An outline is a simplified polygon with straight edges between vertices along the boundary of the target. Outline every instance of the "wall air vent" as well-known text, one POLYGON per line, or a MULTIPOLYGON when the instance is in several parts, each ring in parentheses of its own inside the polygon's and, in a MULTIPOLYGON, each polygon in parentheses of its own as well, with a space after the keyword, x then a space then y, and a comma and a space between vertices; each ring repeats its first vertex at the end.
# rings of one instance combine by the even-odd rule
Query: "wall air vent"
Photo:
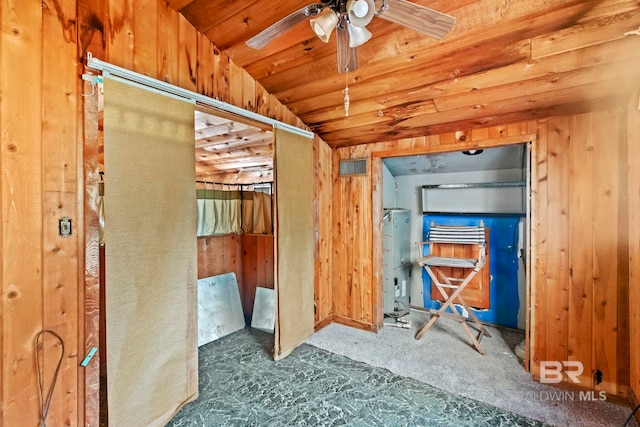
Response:
POLYGON ((367 159, 352 159, 348 160, 340 160, 340 168, 339 172, 340 176, 365 175, 367 174, 367 159))

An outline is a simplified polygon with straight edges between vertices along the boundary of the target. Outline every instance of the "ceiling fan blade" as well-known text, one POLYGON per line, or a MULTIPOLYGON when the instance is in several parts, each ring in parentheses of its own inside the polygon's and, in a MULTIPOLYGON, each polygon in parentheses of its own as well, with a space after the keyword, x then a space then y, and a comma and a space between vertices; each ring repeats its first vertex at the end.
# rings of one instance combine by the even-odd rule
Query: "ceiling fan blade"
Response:
POLYGON ((386 0, 381 8, 375 15, 383 19, 414 30, 426 35, 440 40, 446 36, 454 26, 456 19, 451 16, 405 0, 386 0))
POLYGON ((353 48, 349 46, 349 34, 346 22, 342 16, 336 30, 337 50, 338 68, 339 73, 345 73, 349 71, 351 72, 357 70, 359 66, 358 59, 358 47, 353 48))
POLYGON ((292 28, 301 22, 311 17, 319 14, 326 5, 319 3, 312 3, 294 12, 278 21, 265 29, 250 39, 246 41, 246 45, 254 49, 260 49, 292 28))

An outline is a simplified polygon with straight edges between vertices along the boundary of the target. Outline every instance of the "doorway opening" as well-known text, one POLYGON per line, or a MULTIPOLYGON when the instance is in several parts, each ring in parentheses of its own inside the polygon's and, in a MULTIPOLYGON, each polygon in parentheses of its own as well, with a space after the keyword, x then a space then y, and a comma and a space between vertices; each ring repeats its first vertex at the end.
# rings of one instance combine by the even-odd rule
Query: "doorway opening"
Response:
MULTIPOLYGON (((159 364, 168 358, 162 353, 171 340, 156 340, 164 334, 148 330, 159 327, 173 328, 168 337, 186 339, 186 344, 175 345, 187 361, 177 360, 178 367, 192 388, 194 376, 197 384, 196 340, 190 338, 195 330, 197 303, 193 292, 200 259, 196 251, 196 205, 198 185, 230 187, 255 190, 271 198, 278 192, 280 198, 267 211, 274 211, 269 242, 262 245, 263 251, 242 249, 241 233, 220 233, 235 239, 240 249, 226 247, 206 254, 236 263, 236 268, 243 269, 242 256, 249 254, 252 268, 263 264, 266 276, 283 278, 284 285, 280 287, 282 303, 272 310, 275 319, 274 358, 284 358, 313 331, 313 263, 308 261, 313 247, 312 140, 303 132, 293 132, 286 126, 270 126, 270 130, 222 115, 221 119, 206 118, 182 99, 172 99, 170 108, 165 108, 164 101, 172 98, 137 86, 136 101, 122 102, 128 86, 105 78, 105 94, 111 93, 108 103, 102 101, 102 88, 97 92, 99 97, 86 105, 94 109, 85 118, 97 134, 87 147, 95 147, 98 155, 86 162, 87 214, 86 236, 87 260, 95 254, 96 260, 87 276, 96 279, 94 302, 99 302, 99 308, 85 306, 86 322, 100 331, 94 345, 100 349, 100 367, 92 372, 97 383, 110 379, 86 394, 102 399, 101 423, 107 422, 107 397, 111 400, 114 383, 136 382, 137 370, 131 375, 117 377, 124 363, 140 363, 139 359, 110 352, 114 348, 130 350, 134 345, 114 346, 122 336, 144 335, 162 346, 154 351, 146 351, 146 357, 156 357, 159 364), (164 281, 166 265, 178 258, 185 272, 160 290, 159 283, 164 281), (111 260, 126 260, 127 267, 117 288, 125 287, 115 299, 111 283, 119 265, 111 260), (133 239, 113 225, 116 210, 123 226, 141 229, 143 236, 133 239), (122 306, 128 310, 115 328, 108 322, 114 308, 122 306), (283 259, 303 257, 296 271, 278 264, 278 253, 283 259), (181 214, 164 217, 156 214, 167 206, 180 206, 181 214), (175 295, 179 295, 181 305, 157 307, 157 300, 170 301, 175 295), (179 140, 181 151, 179 164, 168 147, 179 140), (131 194, 126 205, 113 202, 121 190, 131 194), (147 249, 146 241, 158 234, 166 240, 147 249), (151 194, 154 199, 153 207, 138 201, 151 194), (170 317, 180 313, 184 322, 177 327, 170 317), (115 256, 116 234, 120 237, 118 243, 126 248, 115 256), (101 194, 89 193, 98 187, 93 174, 100 177, 101 194), (303 232, 294 242, 290 225, 303 232), (255 255, 268 256, 270 252, 270 263, 256 261, 255 255), (177 233, 188 240, 184 245, 172 240, 177 233), (167 191, 180 182, 179 197, 167 191), (276 191, 275 169, 284 188, 276 191), (116 166, 126 162, 127 170, 123 175, 116 166), (127 322, 128 316, 135 312, 138 322, 127 322), (202 131, 194 142, 194 128, 199 126, 202 131), (115 147, 118 140, 118 158, 108 146, 115 147), (284 239, 273 238, 276 231, 282 231, 284 239), (247 180, 239 180, 240 172, 246 172, 247 180), (129 249, 137 249, 136 256, 128 256, 129 249), (148 104, 156 109, 149 113, 144 109, 148 104), (154 185, 158 177, 163 177, 162 185, 154 185), (142 155, 137 153, 138 145, 144 145, 142 155), (282 162, 276 167, 275 152, 282 162), (294 292, 286 283, 296 283, 294 292), (147 310, 138 310, 143 301, 147 310), (98 223, 106 227, 98 233, 98 223), (147 175, 140 178, 136 173, 141 171, 147 175), (135 217, 131 213, 138 210, 143 211, 135 217), (303 272, 305 277, 297 277, 297 271, 303 272), (243 161, 254 165, 238 166, 243 161), (304 299, 305 304, 290 304, 304 299), (148 268, 152 273, 138 273, 148 268), (120 335, 108 334, 118 329, 120 335), (128 281, 136 274, 134 284, 128 281), (218 149, 206 150, 216 144, 218 149), (195 117, 203 118, 200 124, 195 117)), ((148 395, 149 411, 137 411, 140 416, 165 417, 185 400, 179 400, 177 404, 148 395)), ((145 363, 145 375, 149 378, 162 378, 166 370, 148 369, 152 364, 145 363)), ((118 414, 137 409, 119 401, 116 405, 118 414)), ((254 233, 263 238, 270 233, 254 233)), ((272 278, 271 286, 278 286, 272 278)))
POLYGON ((383 288, 381 294, 384 301, 384 326, 393 326, 410 329, 410 317, 405 315, 411 310, 422 312, 439 309, 444 301, 425 270, 416 261, 425 255, 415 243, 426 241, 431 224, 460 226, 484 224, 489 235, 487 265, 485 275, 473 278, 481 284, 476 289, 470 284, 463 294, 466 300, 473 300, 472 311, 483 323, 522 332, 522 341, 516 349, 518 356, 526 362, 526 337, 528 333, 529 252, 530 206, 530 143, 519 144, 474 150, 387 158, 382 159, 382 202, 384 235, 383 250, 383 288), (470 295, 479 290, 485 295, 470 295))

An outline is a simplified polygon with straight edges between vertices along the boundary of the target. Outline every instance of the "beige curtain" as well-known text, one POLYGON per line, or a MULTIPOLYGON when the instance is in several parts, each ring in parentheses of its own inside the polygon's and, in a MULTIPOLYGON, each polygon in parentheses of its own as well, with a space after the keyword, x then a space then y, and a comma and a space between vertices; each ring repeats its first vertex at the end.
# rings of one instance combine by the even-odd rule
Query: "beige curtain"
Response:
POLYGON ((241 233, 242 226, 241 203, 242 203, 241 192, 237 190, 225 190, 199 189, 197 192, 198 214, 198 236, 233 234, 241 233))
POLYGON ((196 298, 197 266, 196 230, 197 210, 193 195, 195 178, 194 115, 193 105, 115 81, 104 77, 105 194, 104 198, 105 220, 109 233, 106 245, 106 317, 107 373, 109 424, 113 426, 163 426, 187 402, 197 398, 197 302, 196 298))
POLYGON ((275 156, 274 160, 276 213, 276 268, 275 272, 276 284, 276 323, 274 357, 276 360, 284 358, 309 337, 314 329, 314 256, 315 252, 313 182, 313 148, 311 139, 275 128, 275 156))
POLYGON ((273 234, 272 206, 272 195, 265 192, 257 191, 242 191, 242 229, 244 233, 267 234, 273 234))

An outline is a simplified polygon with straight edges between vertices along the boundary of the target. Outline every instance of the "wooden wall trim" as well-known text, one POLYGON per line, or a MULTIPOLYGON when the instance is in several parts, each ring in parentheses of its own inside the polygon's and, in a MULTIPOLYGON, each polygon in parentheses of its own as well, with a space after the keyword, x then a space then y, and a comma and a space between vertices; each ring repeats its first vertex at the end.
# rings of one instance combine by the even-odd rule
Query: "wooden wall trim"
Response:
POLYGON ((374 151, 371 156, 380 158, 409 156, 413 155, 433 154, 473 149, 486 148, 492 148, 502 146, 529 142, 535 140, 536 133, 485 139, 480 139, 468 141, 467 133, 463 132, 458 132, 454 134, 458 143, 454 146, 450 145, 435 145, 430 147, 426 152, 424 147, 417 147, 405 148, 401 150, 396 149, 381 151, 374 151))

